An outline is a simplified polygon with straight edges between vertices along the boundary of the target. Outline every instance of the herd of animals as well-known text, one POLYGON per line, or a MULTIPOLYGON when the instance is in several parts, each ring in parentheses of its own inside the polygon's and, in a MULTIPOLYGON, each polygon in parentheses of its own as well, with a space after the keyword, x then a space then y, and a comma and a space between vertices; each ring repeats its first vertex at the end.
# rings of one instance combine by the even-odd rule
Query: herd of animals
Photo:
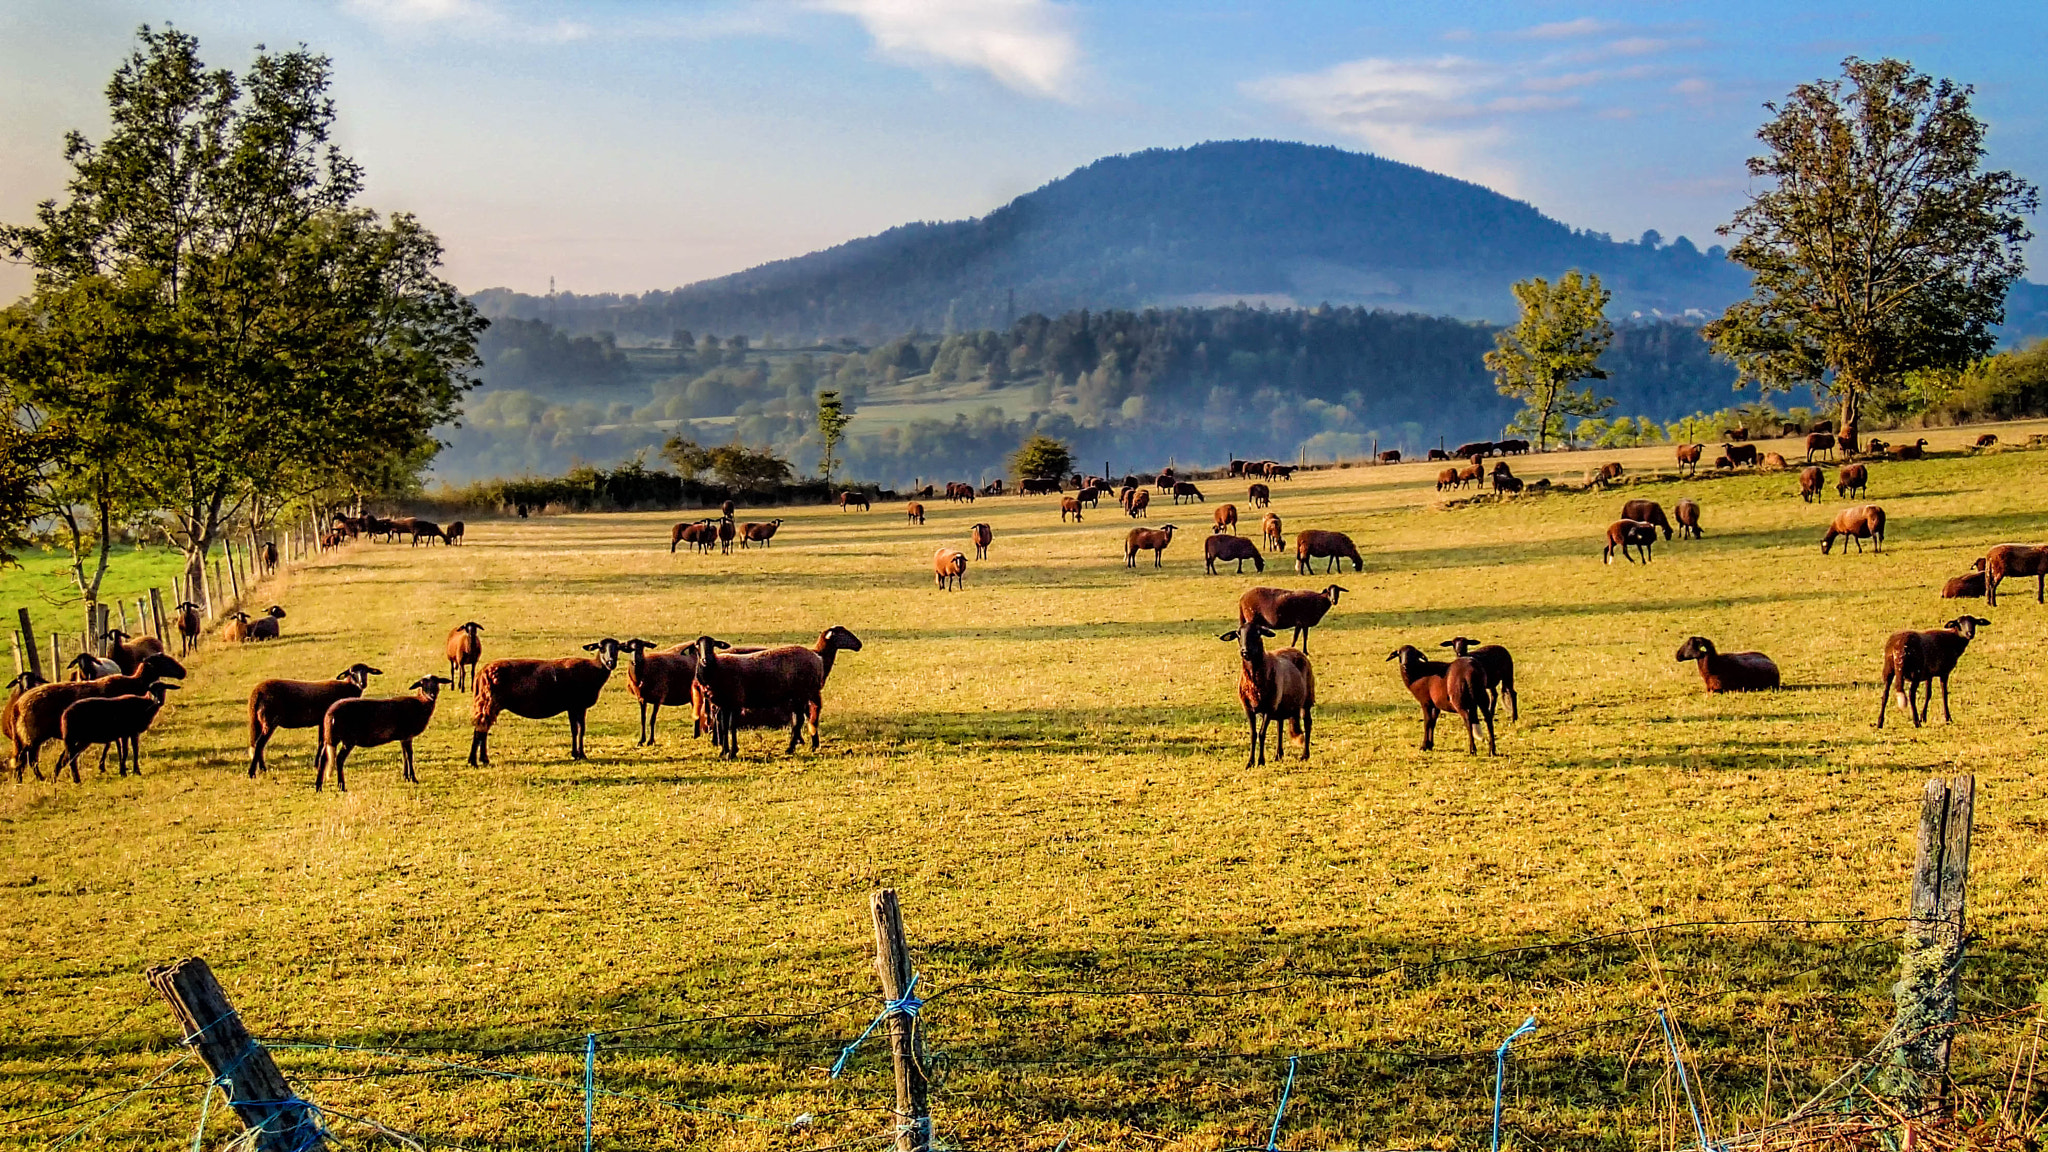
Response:
MULTIPOLYGON (((396 698, 364 696, 376 668, 357 662, 328 680, 267 679, 253 686, 248 703, 250 777, 268 769, 264 750, 282 729, 318 729, 314 788, 323 788, 329 768, 344 791, 346 761, 354 749, 398 743, 405 780, 416 781, 412 741, 427 729, 443 686, 473 694, 470 765, 489 765, 489 733, 504 712, 532 720, 567 717, 571 759, 584 759, 585 717, 623 660, 627 690, 640 705, 639 745, 652 745, 662 707, 689 707, 695 736, 710 734, 722 757, 737 757, 740 729, 788 730, 787 754, 796 751, 808 726, 811 748, 818 748, 823 692, 838 653, 863 647, 846 627, 830 627, 811 645, 735 646, 709 635, 664 649, 646 640, 605 638, 583 645, 586 656, 482 660, 484 625, 466 620, 447 636, 448 675, 421 676, 396 698)), ((32 770, 41 781, 40 748, 54 739, 63 747, 54 770, 80 782, 79 758, 99 746, 101 773, 111 749, 120 775, 141 771, 139 742, 186 671, 157 638, 109 631, 106 657, 82 653, 72 661, 73 680, 48 683, 31 671, 12 680, 0 723, 12 745, 17 784, 32 770)), ((1239 697, 1249 728, 1248 768, 1266 762, 1269 733, 1277 760, 1291 737, 1308 758, 1317 697, 1307 637, 1349 590, 1333 583, 1316 592, 1254 586, 1238 598, 1236 627, 1219 636, 1239 649, 1239 697), (1264 642, 1285 633, 1293 646, 1269 650, 1264 642)), ((1494 755, 1496 705, 1504 698, 1519 721, 1513 657, 1507 648, 1459 636, 1441 642, 1451 658, 1437 661, 1410 644, 1387 655, 1422 711, 1422 750, 1432 750, 1438 719, 1456 714, 1474 755, 1481 727, 1494 755)), ((1878 728, 1894 695, 1918 726, 1928 721, 1937 682, 1949 720, 1949 677, 1986 618, 1965 613, 1936 630, 1894 632, 1884 647, 1878 728)), ((1603 558, 1648 563, 1655 540, 1702 538, 1700 504, 1684 497, 1669 518, 1656 500, 1629 499, 1607 531, 1603 558)), ((1993 607, 2004 578, 2034 576, 2037 603, 2048 600, 2048 546, 2000 544, 1943 587, 1944 598, 1984 598, 1993 607)), ((1153 477, 1072 477, 1075 495, 1061 497, 1062 519, 1076 519, 1112 491, 1132 519, 1144 516, 1151 486, 1180 502, 1206 500, 1195 484, 1169 469, 1153 477)), ((1781 686, 1777 665, 1761 652, 1722 653, 1707 637, 1691 636, 1676 651, 1676 660, 1695 662, 1707 692, 1771 690, 1781 686)), ((718 516, 675 525, 670 548, 770 545, 783 520, 737 524, 729 501, 718 516)), ((354 537, 461 542, 464 525, 367 516, 337 517, 327 539, 335 545, 354 537)), ((1238 535, 1236 505, 1217 506, 1205 550, 1206 570, 1232 560, 1264 570, 1263 548, 1238 535)), ((1296 571, 1311 574, 1315 558, 1363 570, 1362 556, 1345 533, 1310 529, 1295 536, 1296 571)), ((1882 550, 1886 515, 1878 505, 1859 505, 1837 514, 1821 540, 1824 554, 1843 537, 1882 550)), ((220 634, 231 643, 277 639, 286 611, 275 604, 259 616, 228 613, 220 634)), ((1131 529, 1124 548, 1128 568, 1148 549, 1157 568, 1176 526, 1131 529)), ((941 545, 932 566, 939 588, 961 588, 968 563, 965 550, 941 545)), ((181 655, 190 655, 202 630, 198 604, 176 606, 181 655)), ((1784 458, 1728 443, 1719 465, 1768 467, 1784 458)), ((1519 440, 1460 446, 1476 474, 1486 456, 1527 450, 1519 440)), ((1272 462, 1232 461, 1230 475, 1290 479, 1293 469, 1272 462)), ((1868 470, 1852 462, 1838 474, 1838 496, 1867 488, 1868 470)), ((946 498, 960 502, 1004 492, 999 480, 985 489, 948 483, 946 498)), ((986 522, 968 530, 976 560, 987 560, 994 533, 986 522)), ((1821 469, 1809 465, 1799 476, 1802 500, 1819 500, 1821 469)), ((1284 548, 1280 518, 1265 511, 1262 547, 1284 548)), ((1250 507, 1270 510, 1270 487, 1258 481, 1247 488, 1250 507)), ((1491 477, 1498 492, 1522 490, 1502 460, 1491 477)), ((1920 458, 1923 442, 1879 450, 1895 460, 1920 458)), ((1808 435, 1809 457, 1841 443, 1826 432, 1808 435)), ((1025 481, 1017 491, 1064 493, 1062 481, 1025 481)), ((1593 484, 1619 480, 1622 466, 1608 463, 1588 477, 1593 484)), ((1681 472, 1698 463, 1702 445, 1680 445, 1681 472)), ((869 506, 867 497, 850 491, 840 498, 841 509, 869 506)), ((924 524, 924 504, 912 499, 906 510, 909 523, 924 524)))

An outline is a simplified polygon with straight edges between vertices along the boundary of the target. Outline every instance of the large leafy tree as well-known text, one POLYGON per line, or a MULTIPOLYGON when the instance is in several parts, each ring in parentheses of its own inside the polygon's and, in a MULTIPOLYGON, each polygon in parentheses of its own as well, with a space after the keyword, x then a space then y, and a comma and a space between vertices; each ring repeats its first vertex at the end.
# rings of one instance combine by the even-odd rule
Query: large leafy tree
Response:
MULTIPOLYGON (((125 473, 139 501, 161 512, 194 573, 232 518, 258 523, 297 500, 340 489, 385 489, 411 481, 436 450, 432 428, 453 418, 476 365, 475 343, 486 322, 437 272, 442 250, 433 236, 407 215, 385 220, 356 204, 362 171, 329 142, 334 120, 327 59, 304 50, 259 54, 244 75, 204 66, 192 36, 143 28, 138 47, 107 86, 112 131, 97 144, 71 132, 64 148, 72 170, 65 199, 42 203, 33 224, 0 229, 0 253, 36 268, 36 291, 22 307, 52 340, 85 327, 67 313, 81 304, 81 286, 102 282, 145 294, 146 307, 120 312, 122 363, 101 366, 133 396, 117 423, 125 473)), ((52 406, 45 414, 61 427, 71 412, 52 406)))
POLYGON ((1903 61, 1848 59, 1841 78, 1799 85, 1782 104, 1765 105, 1775 116, 1757 132, 1766 150, 1747 163, 1760 188, 1719 232, 1736 239, 1728 255, 1753 272, 1753 294, 1706 327, 1705 336, 1765 391, 1812 383, 1839 404, 1841 431, 1853 444, 1865 404, 1899 388, 1915 371, 1959 369, 1992 349, 2007 289, 2025 271, 2021 247, 2032 237, 2023 218, 2037 208, 2037 189, 2008 171, 1981 172, 1986 126, 1971 112, 1971 88, 1919 74, 1903 61))
POLYGON ((1063 478, 1074 470, 1072 447, 1064 442, 1041 433, 1033 433, 1012 456, 1010 461, 1012 469, 1020 478, 1047 479, 1063 478))
POLYGON ((1515 283, 1512 289, 1520 307, 1518 323, 1495 334, 1496 349, 1483 355, 1486 367, 1495 374, 1498 392, 1520 400, 1525 405, 1512 426, 1538 439, 1539 451, 1561 435, 1565 417, 1596 415, 1612 405, 1612 398, 1598 396, 1580 381, 1608 378, 1597 362, 1612 340, 1614 331, 1603 313, 1611 294, 1602 287, 1598 277, 1571 270, 1553 284, 1538 276, 1515 283))
POLYGON ((829 487, 834 467, 839 463, 836 452, 851 417, 847 414, 839 391, 827 389, 817 393, 817 425, 822 443, 820 467, 823 480, 829 487))

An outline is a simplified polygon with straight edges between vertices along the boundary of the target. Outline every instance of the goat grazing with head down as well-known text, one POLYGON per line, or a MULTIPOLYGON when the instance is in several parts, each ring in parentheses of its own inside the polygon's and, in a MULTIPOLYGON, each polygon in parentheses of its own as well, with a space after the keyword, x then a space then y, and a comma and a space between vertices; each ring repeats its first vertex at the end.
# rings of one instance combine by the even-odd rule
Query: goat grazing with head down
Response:
POLYGON ((1266 762, 1266 736, 1274 719, 1286 725, 1275 742, 1274 758, 1284 760, 1285 737, 1290 734, 1300 739, 1300 759, 1309 759, 1316 688, 1312 666, 1306 654, 1292 648, 1266 653, 1262 641, 1276 633, 1254 619, 1220 635, 1220 640, 1238 643, 1240 659, 1239 697, 1248 721, 1250 745, 1246 768, 1266 762))

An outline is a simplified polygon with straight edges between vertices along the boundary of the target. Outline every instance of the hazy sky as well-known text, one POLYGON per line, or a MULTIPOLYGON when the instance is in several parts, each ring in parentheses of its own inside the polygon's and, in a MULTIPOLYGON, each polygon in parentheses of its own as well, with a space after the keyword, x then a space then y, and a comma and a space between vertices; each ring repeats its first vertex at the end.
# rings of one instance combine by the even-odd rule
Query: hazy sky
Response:
MULTIPOLYGON (((1923 69, 1977 85, 1994 163, 2048 183, 2048 76, 2035 59, 2048 35, 2048 3, 1801 3, 1731 0, 1711 4, 1354 0, 1346 3, 1056 2, 1049 0, 737 0, 663 3, 622 0, 156 0, 0 0, 0 220, 18 221, 62 187, 61 132, 104 130, 103 86, 142 23, 173 24, 198 36, 209 63, 241 68, 256 45, 306 44, 334 58, 343 146, 368 167, 371 206, 414 211, 447 242, 450 275, 461 287, 637 291, 678 285, 916 220, 975 216, 1101 155, 1222 138, 1269 137, 1345 145, 1485 182, 1571 224, 1631 237, 1650 227, 1705 244, 1740 198, 1760 106, 1801 81, 1835 73, 1844 55, 1902 55, 1923 69)), ((0 299, 26 288, 22 270, 0 264, 0 299)))

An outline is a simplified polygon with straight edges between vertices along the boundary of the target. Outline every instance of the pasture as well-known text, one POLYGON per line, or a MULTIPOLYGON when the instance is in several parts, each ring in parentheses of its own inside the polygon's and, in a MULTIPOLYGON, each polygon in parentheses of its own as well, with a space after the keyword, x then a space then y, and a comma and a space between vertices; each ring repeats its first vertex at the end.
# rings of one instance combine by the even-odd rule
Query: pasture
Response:
MULTIPOLYGON (((1110 502, 1062 525, 1056 497, 927 500, 927 524, 907 527, 900 507, 791 509, 772 549, 669 555, 669 513, 474 522, 461 549, 353 544, 262 592, 290 610, 279 642, 206 650, 143 747, 145 775, 0 788, 0 1147, 45 1148, 115 1104, 88 1144, 161 1149, 196 1124, 201 1081, 189 1064, 124 1100, 178 1057, 177 1038, 140 972, 179 955, 207 957, 254 1033, 279 1047, 279 1061, 306 1098, 452 1148, 568 1148, 582 1130, 584 1034, 608 1031, 598 1077, 616 1095, 599 1101, 597 1148, 870 1148, 890 1131, 888 1049, 878 1033, 835 1082, 824 1071, 877 1010, 866 894, 896 887, 919 968, 940 1140, 970 1149, 1265 1147, 1289 1056, 1303 1056, 1278 1145, 1289 1148, 1477 1148, 1487 1143, 1495 1045, 1532 1013, 1509 1070, 1505 1128, 1522 1147, 1625 1149, 1691 1142, 1651 1008, 1667 1004, 1689 1042, 1715 1135, 1780 1114, 1821 1090, 1885 1034, 1920 788, 1930 774, 1978 774, 1965 1014, 2017 1011, 2048 991, 2048 610, 2014 580, 1995 609, 1937 594, 1992 543, 2048 538, 2048 451, 1961 456, 1972 429, 1931 434, 1934 460, 1872 464, 1868 496, 1891 513, 1885 555, 1820 555, 1821 530, 1842 501, 1800 502, 1795 471, 1711 477, 1439 510, 1432 463, 1307 473, 1271 486, 1285 529, 1338 528, 1360 544, 1365 571, 1306 577, 1272 552, 1264 576, 1203 575, 1200 543, 1221 500, 1257 535, 1241 482, 1202 481, 1210 503, 1177 509, 1157 494, 1147 523, 1180 525, 1162 571, 1124 569, 1125 516, 1110 502), (445 692, 407 786, 393 746, 355 754, 347 794, 313 792, 310 732, 280 733, 267 778, 246 778, 246 693, 261 676, 328 677, 356 659, 384 669, 373 696, 439 671, 448 628, 481 621, 485 656, 570 656, 600 637, 806 644, 834 623, 859 634, 826 686, 822 749, 784 757, 780 734, 745 731, 730 763, 667 709, 656 747, 635 747, 636 707, 616 674, 590 719, 588 761, 569 761, 566 722, 500 719, 488 769, 466 767, 469 697, 445 692), (1319 693, 1313 757, 1247 770, 1234 645, 1219 641, 1246 586, 1323 587, 1350 589, 1309 641, 1319 693), (1513 649, 1522 718, 1498 717, 1499 757, 1468 756, 1454 717, 1422 754, 1418 712, 1386 655, 1463 634, 1513 649), (1884 637, 1967 612, 1991 618, 1956 670, 1953 725, 1873 727, 1884 637), (1602 533, 1627 497, 1701 502, 1705 539, 1656 543, 1653 563, 1601 565, 1602 533), (1691 634, 1777 659, 1784 690, 1710 698, 1673 652, 1691 634), (930 555, 983 519, 995 528, 991 560, 970 562, 963 592, 935 590, 930 555)), ((2019 1014, 1965 1033, 1957 1070, 2000 1085, 2035 1016, 2019 1014)), ((1599 461, 1670 472, 1670 448, 1516 457, 1517 474, 1575 480, 1599 461)))

